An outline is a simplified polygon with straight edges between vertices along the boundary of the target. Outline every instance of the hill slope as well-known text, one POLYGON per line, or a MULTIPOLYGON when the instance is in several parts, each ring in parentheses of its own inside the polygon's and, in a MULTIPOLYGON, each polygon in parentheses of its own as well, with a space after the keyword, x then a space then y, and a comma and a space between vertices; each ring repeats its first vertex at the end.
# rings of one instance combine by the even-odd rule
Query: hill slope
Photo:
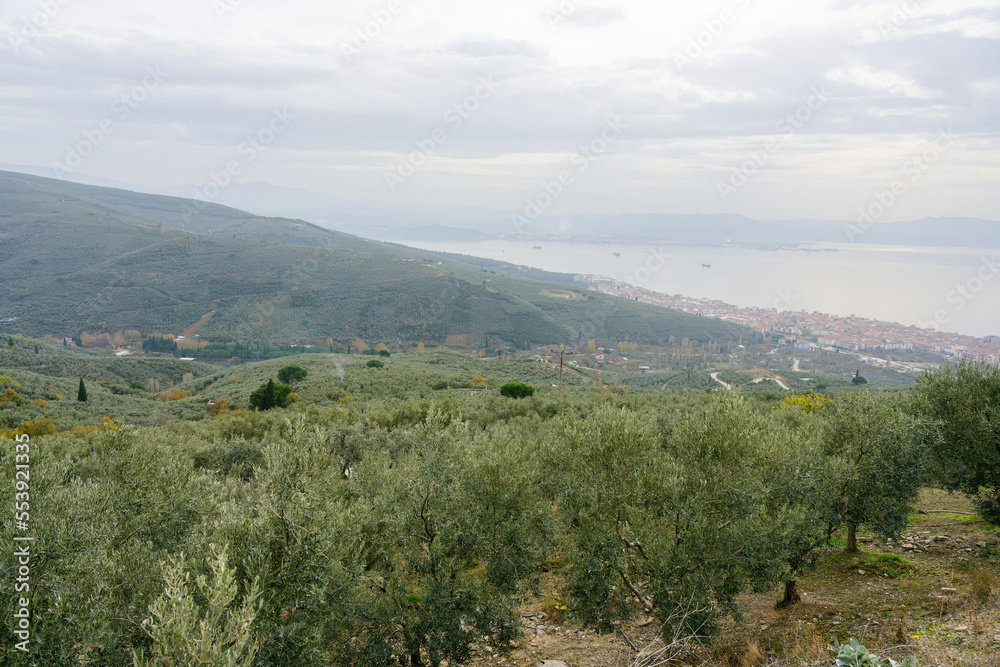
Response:
POLYGON ((571 277, 537 271, 505 276, 498 262, 432 253, 340 234, 299 221, 259 217, 224 207, 0 172, 0 316, 20 318, 1 330, 37 336, 136 329, 145 335, 155 332, 178 334, 210 312, 214 315, 198 330, 201 338, 227 341, 362 339, 402 346, 415 341, 443 343, 450 334, 472 347, 629 339, 651 344, 671 337, 726 341, 749 335, 746 328, 590 293, 573 286, 571 277))

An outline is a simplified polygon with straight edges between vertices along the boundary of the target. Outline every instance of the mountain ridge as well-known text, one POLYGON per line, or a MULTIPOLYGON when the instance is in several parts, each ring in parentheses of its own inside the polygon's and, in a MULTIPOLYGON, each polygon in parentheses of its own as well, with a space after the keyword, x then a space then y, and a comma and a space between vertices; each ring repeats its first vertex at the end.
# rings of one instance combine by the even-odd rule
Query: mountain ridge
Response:
POLYGON ((588 292, 567 275, 510 267, 495 261, 426 251, 354 237, 298 220, 262 217, 215 204, 198 206, 188 200, 75 184, 38 177, 0 173, 0 315, 19 318, 4 329, 39 336, 133 328, 143 333, 178 333, 211 311, 216 313, 198 332, 204 339, 237 341, 298 340, 350 342, 358 337, 402 347, 422 342, 443 344, 451 335, 476 348, 581 342, 590 339, 661 342, 672 336, 702 340, 732 340, 752 333, 732 324, 588 292))

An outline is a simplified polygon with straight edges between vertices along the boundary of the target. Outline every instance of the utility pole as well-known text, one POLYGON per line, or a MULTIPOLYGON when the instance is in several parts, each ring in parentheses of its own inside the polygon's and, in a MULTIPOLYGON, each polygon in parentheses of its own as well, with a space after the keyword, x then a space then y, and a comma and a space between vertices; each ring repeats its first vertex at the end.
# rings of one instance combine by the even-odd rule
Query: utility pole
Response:
MULTIPOLYGON (((559 397, 561 398, 562 381, 563 373, 563 363, 564 357, 566 353, 564 346, 561 345, 559 352, 560 356, 559 373, 559 397)), ((572 355, 572 351, 568 354, 572 355)), ((554 352, 556 350, 551 350, 554 352)))

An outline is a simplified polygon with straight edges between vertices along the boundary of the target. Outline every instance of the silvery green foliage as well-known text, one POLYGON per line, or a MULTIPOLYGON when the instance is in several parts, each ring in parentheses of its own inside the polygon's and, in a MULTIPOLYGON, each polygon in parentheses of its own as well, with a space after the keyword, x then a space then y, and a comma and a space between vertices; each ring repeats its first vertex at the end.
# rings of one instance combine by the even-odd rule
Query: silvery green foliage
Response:
POLYGON ((211 564, 211 578, 203 574, 198 574, 192 588, 185 556, 171 557, 168 564, 161 564, 165 585, 164 593, 150 605, 151 616, 142 622, 143 627, 153 640, 153 645, 149 652, 131 650, 135 667, 172 667, 180 665, 204 665, 208 667, 239 667, 252 663, 258 649, 252 626, 261 606, 259 584, 255 580, 239 604, 235 604, 239 592, 233 569, 229 562, 225 547, 211 564), (205 602, 203 607, 196 602, 195 590, 205 602))
POLYGON ((828 420, 823 437, 825 454, 840 463, 842 469, 838 493, 829 506, 829 520, 832 525, 865 526, 880 536, 897 538, 904 528, 919 487, 927 481, 927 451, 924 433, 929 425, 908 413, 904 396, 869 392, 843 392, 836 395, 831 408, 824 411, 828 420))
POLYGON ((787 545, 804 518, 804 509, 785 502, 780 490, 791 482, 786 456, 789 449, 787 434, 738 394, 725 394, 703 409, 668 423, 658 434, 651 420, 625 409, 602 408, 584 422, 568 421, 550 467, 559 472, 562 492, 557 501, 573 544, 568 589, 576 613, 587 623, 606 628, 646 607, 661 621, 664 636, 673 636, 678 630, 670 624, 682 623, 686 633, 710 637, 721 615, 736 613, 735 596, 747 590, 760 590, 781 579, 788 572, 787 545))
POLYGON ((916 658, 911 658, 900 663, 890 658, 881 658, 876 655, 869 653, 865 646, 861 645, 856 639, 852 638, 848 643, 840 646, 839 650, 835 647, 830 648, 838 651, 836 662, 836 667, 918 667, 918 662, 916 658))
POLYGON ((919 376, 914 392, 919 410, 938 422, 938 430, 930 440, 936 459, 939 478, 947 489, 961 491, 971 496, 983 517, 995 525, 1000 525, 1000 367, 983 363, 971 363, 963 361, 954 366, 946 365, 936 371, 919 376))

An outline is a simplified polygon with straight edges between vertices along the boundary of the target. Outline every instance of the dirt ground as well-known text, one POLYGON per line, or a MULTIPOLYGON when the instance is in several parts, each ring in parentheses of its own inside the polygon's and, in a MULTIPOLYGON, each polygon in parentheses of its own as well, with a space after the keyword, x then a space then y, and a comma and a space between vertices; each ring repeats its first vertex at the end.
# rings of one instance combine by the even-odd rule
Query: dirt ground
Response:
MULTIPOLYGON (((886 543, 859 531, 859 554, 843 553, 841 543, 825 553, 817 566, 799 581, 800 603, 780 611, 774 607, 782 592, 780 586, 767 593, 743 596, 739 602, 744 614, 743 622, 727 621, 722 634, 711 644, 686 655, 683 664, 707 667, 832 665, 834 653, 829 647, 856 638, 875 654, 900 660, 915 655, 923 666, 1000 667, 1000 532, 979 520, 966 497, 927 488, 922 491, 908 529, 900 541, 886 543)), ((598 634, 573 624, 555 600, 553 579, 548 579, 542 595, 520 609, 525 635, 508 656, 482 651, 469 667, 533 666, 544 660, 559 660, 571 667, 626 667, 636 663, 637 651, 655 645, 655 623, 643 618, 613 634, 598 634)))

